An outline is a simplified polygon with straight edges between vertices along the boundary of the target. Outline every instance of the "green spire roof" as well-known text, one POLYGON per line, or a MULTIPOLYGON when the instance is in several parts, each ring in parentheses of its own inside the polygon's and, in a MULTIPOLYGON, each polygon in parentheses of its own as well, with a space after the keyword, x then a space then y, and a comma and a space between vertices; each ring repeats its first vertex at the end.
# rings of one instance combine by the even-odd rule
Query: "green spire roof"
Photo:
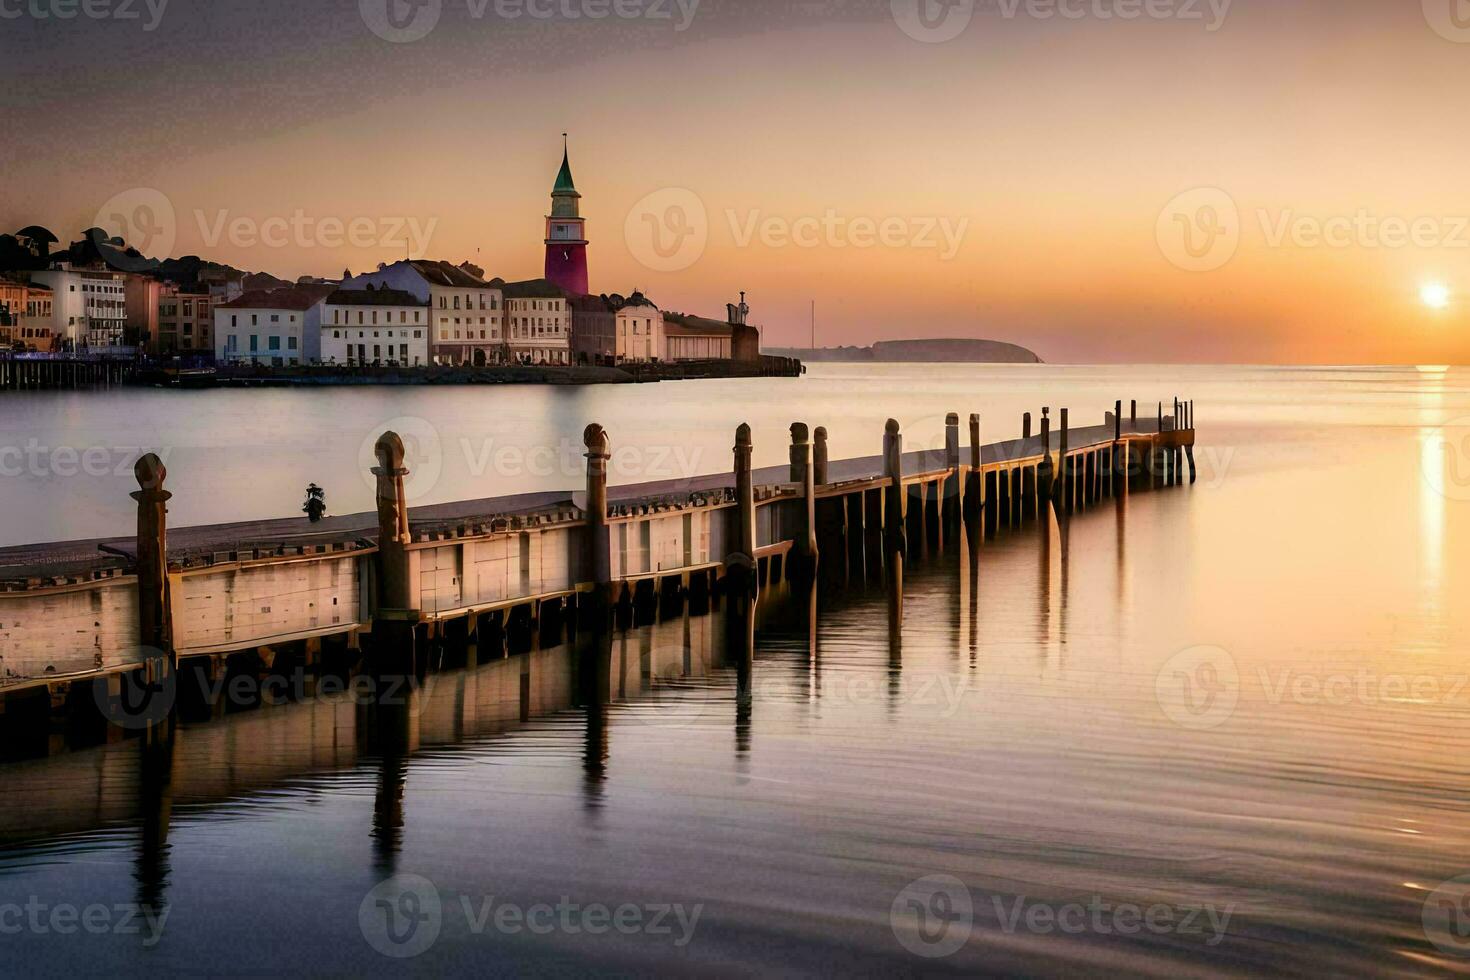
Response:
POLYGON ((553 194, 568 193, 573 194, 577 193, 569 163, 569 153, 564 144, 564 159, 553 190, 553 194))

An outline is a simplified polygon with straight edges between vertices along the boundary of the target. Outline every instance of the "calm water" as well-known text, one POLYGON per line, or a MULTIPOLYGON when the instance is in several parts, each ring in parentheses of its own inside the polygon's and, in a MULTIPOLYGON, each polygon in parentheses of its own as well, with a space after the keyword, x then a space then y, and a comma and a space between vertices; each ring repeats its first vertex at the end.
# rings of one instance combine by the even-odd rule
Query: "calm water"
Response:
MULTIPOLYGON (((422 502, 579 482, 480 459, 481 449, 550 447, 594 419, 639 453, 624 481, 670 445, 691 447, 698 472, 725 467, 735 423, 753 422, 760 464, 781 461, 793 417, 830 427, 835 455, 877 452, 883 418, 894 414, 918 441, 939 436, 945 411, 985 413, 988 440, 1017 434, 1021 410, 1066 404, 1086 422, 1119 397, 1197 399, 1200 483, 1127 500, 919 560, 907 569, 900 622, 880 581, 815 599, 773 593, 763 601, 748 675, 721 616, 675 620, 616 638, 592 681, 565 647, 434 675, 405 709, 370 709, 324 697, 184 726, 166 753, 133 741, 0 767, 0 939, 5 973, 560 972, 840 973, 1441 975, 1470 969, 1470 906, 1456 877, 1470 874, 1470 529, 1470 375, 1463 371, 937 367, 818 367, 803 381, 688 384, 630 389, 172 393, 7 398, 0 446, 169 446, 174 522, 294 514, 307 481, 322 483, 337 513, 365 507, 357 447, 395 416, 423 419, 425 447, 437 438, 444 465, 418 488, 422 502), (115 929, 127 902, 168 909, 161 931, 115 929), (93 932, 51 912, 99 905, 93 932)), ((127 532, 129 478, 37 472, 8 480, 4 542, 127 532)))

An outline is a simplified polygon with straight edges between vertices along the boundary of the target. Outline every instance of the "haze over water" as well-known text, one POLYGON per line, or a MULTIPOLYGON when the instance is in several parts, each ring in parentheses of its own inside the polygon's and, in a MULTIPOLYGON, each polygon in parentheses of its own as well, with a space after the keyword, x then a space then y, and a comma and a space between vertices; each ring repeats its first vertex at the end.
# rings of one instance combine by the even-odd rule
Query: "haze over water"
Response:
MULTIPOLYGON (((407 713, 371 712, 322 699, 185 725, 165 766, 132 741, 0 766, 0 904, 166 901, 171 913, 155 948, 138 936, 32 933, 4 937, 8 971, 185 973, 207 962, 226 972, 568 969, 847 972, 1428 975, 1470 968, 1443 916, 1425 926, 1424 904, 1444 881, 1469 873, 1470 615, 1458 600, 1470 583, 1470 375, 1461 369, 1139 368, 813 365, 808 379, 581 389, 477 388, 309 392, 40 394, 10 399, 0 446, 124 446, 144 440, 168 448, 174 524, 294 515, 307 481, 326 486, 334 514, 369 509, 358 449, 395 417, 421 418, 442 449, 442 469, 415 504, 579 484, 578 476, 472 464, 486 439, 523 450, 573 440, 590 420, 645 456, 686 446, 699 473, 728 468, 734 425, 752 422, 759 466, 784 460, 791 420, 829 427, 833 458, 877 453, 885 417, 896 416, 917 445, 937 445, 946 411, 983 413, 986 442, 1018 435, 1021 411, 1071 407, 1075 425, 1096 423, 1117 398, 1197 400, 1199 483, 1103 503, 1068 520, 1004 531, 974 556, 959 544, 908 565, 900 625, 881 580, 817 596, 814 627, 804 598, 776 591, 763 599, 745 709, 720 616, 675 619, 613 640, 605 711, 587 703, 566 647, 435 675, 407 713), (494 902, 704 906, 686 945, 673 935, 475 933, 460 898, 475 909, 494 902), (395 873, 430 880, 444 905, 438 940, 412 961, 383 957, 358 922, 370 890, 395 873), (957 878, 974 911, 960 947, 942 958, 915 933, 904 890, 933 874, 957 878), (1071 908, 1124 905, 1192 912, 1196 931, 1057 926, 1071 908)), ((115 476, 11 476, 4 544, 129 533, 131 475, 115 476)))

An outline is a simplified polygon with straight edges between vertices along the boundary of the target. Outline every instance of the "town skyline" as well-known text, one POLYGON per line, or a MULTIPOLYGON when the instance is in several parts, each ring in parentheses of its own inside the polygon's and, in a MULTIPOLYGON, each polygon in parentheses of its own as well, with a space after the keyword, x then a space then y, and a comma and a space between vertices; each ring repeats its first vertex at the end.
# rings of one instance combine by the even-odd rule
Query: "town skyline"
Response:
POLYGON ((430 234, 431 255, 497 269, 521 268, 527 202, 544 196, 544 165, 568 130, 580 150, 595 289, 639 287, 672 308, 694 308, 740 283, 760 295, 769 344, 805 346, 815 300, 820 346, 931 336, 977 337, 1022 343, 1053 361, 1141 358, 1259 362, 1434 363, 1470 361, 1466 267, 1470 237, 1460 200, 1452 77, 1470 81, 1470 47, 1433 5, 1172 3, 1130 19, 1103 2, 1048 16, 1033 3, 951 4, 953 38, 897 3, 855 2, 819 12, 761 3, 647 4, 640 17, 580 18, 457 3, 418 4, 431 19, 374 22, 375 4, 191 6, 176 0, 153 22, 28 17, 13 21, 20 102, 40 106, 68 97, 71 122, 97 139, 59 158, 41 150, 62 132, 46 117, 18 130, 11 179, 0 193, 0 227, 50 222, 85 229, 108 200, 141 189, 160 189, 180 214, 176 252, 277 274, 329 276, 403 258, 396 248, 237 245, 218 219, 401 222, 430 234), (180 60, 156 79, 88 67, 162 41, 180 46, 180 60), (208 61, 211 73, 182 112, 158 112, 165 89, 208 61), (651 260, 629 234, 664 234, 651 260), (865 77, 841 67, 865 59, 886 68, 865 77), (1389 188, 1373 177, 1394 166, 1406 175, 1389 188), (313 40, 312 59, 292 58, 303 37, 313 40), (1353 136, 1371 118, 1373 140, 1353 136))

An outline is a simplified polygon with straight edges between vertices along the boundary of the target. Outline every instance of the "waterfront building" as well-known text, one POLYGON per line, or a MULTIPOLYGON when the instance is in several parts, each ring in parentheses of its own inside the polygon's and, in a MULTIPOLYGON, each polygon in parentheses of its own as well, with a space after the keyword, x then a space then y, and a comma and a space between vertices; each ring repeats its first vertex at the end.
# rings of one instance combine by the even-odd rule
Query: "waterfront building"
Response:
POLYGON ((166 283, 158 303, 158 329, 156 349, 162 356, 212 354, 215 349, 213 337, 215 299, 209 287, 202 283, 197 287, 185 287, 166 283))
POLYGON ((754 363, 760 359, 760 341, 758 328, 747 324, 750 310, 742 291, 740 304, 727 304, 727 318, 725 322, 703 317, 667 312, 663 314, 663 326, 665 338, 665 359, 671 361, 718 359, 730 359, 744 363, 754 363))
POLYGON ((575 186, 569 162, 569 153, 564 145, 564 159, 553 188, 551 213, 546 220, 546 257, 544 278, 558 285, 570 296, 589 295, 589 282, 585 220, 580 214, 580 195, 575 186))
POLYGON ((328 364, 422 366, 430 363, 429 306, 409 292, 389 288, 377 288, 370 284, 363 290, 338 289, 327 298, 321 328, 321 360, 328 364))
POLYGON ((664 313, 640 292, 636 291, 625 299, 616 296, 612 297, 616 308, 615 341, 616 360, 621 363, 645 363, 665 359, 664 313))
POLYGON ((76 349, 123 347, 127 321, 125 290, 127 273, 103 268, 76 268, 64 262, 52 269, 31 273, 31 280, 51 289, 54 297, 52 331, 67 346, 76 349))
POLYGON ((616 308, 612 305, 610 296, 571 296, 568 301, 571 312, 571 348, 574 364, 613 364, 616 360, 616 337, 617 321, 616 308))
POLYGON ((321 319, 327 298, 336 290, 333 286, 306 285, 263 291, 248 291, 235 300, 215 307, 214 335, 216 360, 219 364, 244 363, 281 367, 314 363, 320 361, 321 319))
POLYGON ((559 285, 545 278, 504 284, 503 291, 506 308, 506 347, 510 363, 565 365, 571 364, 571 301, 574 297, 559 285))
POLYGON ((20 279, 0 278, 0 343, 6 350, 21 346, 28 350, 45 352, 51 350, 53 342, 53 292, 47 287, 20 279))
POLYGON ((153 353, 162 353, 159 322, 161 301, 166 289, 166 284, 150 275, 131 274, 124 280, 124 298, 126 322, 126 335, 129 341, 153 353))
POLYGON ((437 364, 480 365, 500 363, 504 355, 505 302, 502 290, 504 283, 498 279, 487 281, 465 267, 441 261, 407 260, 380 267, 376 272, 344 278, 341 289, 360 290, 370 285, 409 293, 426 306, 430 324, 428 359, 437 364))

